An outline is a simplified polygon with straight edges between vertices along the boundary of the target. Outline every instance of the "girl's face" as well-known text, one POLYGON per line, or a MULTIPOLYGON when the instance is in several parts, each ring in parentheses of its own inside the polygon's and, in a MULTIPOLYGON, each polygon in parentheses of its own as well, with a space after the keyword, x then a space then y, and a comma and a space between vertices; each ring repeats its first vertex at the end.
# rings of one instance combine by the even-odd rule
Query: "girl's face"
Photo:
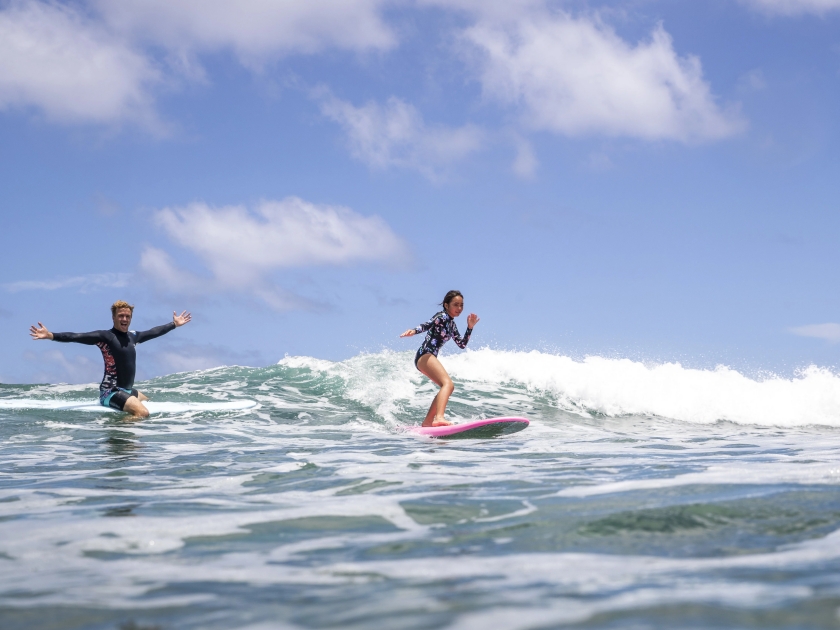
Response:
POLYGON ((453 318, 458 317, 462 312, 464 308, 464 302, 463 297, 459 296, 455 296, 449 303, 445 305, 445 307, 449 315, 453 318))

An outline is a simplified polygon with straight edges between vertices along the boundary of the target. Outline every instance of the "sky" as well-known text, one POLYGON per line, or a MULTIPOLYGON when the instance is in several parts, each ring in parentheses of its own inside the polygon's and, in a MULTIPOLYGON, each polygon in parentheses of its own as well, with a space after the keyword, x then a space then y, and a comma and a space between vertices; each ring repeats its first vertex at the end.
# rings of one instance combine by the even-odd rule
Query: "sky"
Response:
POLYGON ((676 362, 698 369, 726 365, 750 374, 794 374, 811 364, 836 370, 840 339, 840 0, 632 0, 621 2, 526 0, 147 0, 143 2, 0 0, 0 383, 98 382, 103 368, 97 348, 30 340, 27 327, 39 321, 55 332, 110 328, 110 304, 120 298, 135 304, 134 330, 165 323, 174 311, 191 310, 193 323, 138 349, 138 378, 223 365, 267 366, 291 354, 339 361, 363 352, 415 350, 419 339, 398 339, 399 333, 428 319, 448 289, 463 291, 466 310, 481 316, 470 346, 676 362))

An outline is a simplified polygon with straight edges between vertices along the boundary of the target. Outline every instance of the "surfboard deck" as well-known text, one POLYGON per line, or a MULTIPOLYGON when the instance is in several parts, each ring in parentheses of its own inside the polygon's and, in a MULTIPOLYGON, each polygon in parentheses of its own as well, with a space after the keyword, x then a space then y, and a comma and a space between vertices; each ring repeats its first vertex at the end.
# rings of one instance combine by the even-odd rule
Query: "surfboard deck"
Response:
POLYGON ((464 423, 438 427, 429 427, 415 426, 409 428, 409 432, 439 439, 483 439, 500 437, 521 431, 529 426, 529 420, 521 417, 504 417, 479 420, 464 423))
MULTIPOLYGON (((243 399, 241 400, 213 402, 162 402, 148 401, 144 402, 151 414, 170 413, 233 411, 249 409, 257 405, 256 401, 243 399)), ((114 409, 101 406, 98 402, 25 399, 0 399, 0 409, 13 410, 21 409, 64 410, 105 413, 121 413, 114 409)))

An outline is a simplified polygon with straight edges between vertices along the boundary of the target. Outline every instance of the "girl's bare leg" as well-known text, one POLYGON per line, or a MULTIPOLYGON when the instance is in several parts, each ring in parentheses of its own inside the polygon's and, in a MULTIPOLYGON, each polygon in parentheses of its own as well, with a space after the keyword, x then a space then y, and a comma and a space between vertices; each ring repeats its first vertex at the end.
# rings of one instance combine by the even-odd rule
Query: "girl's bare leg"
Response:
POLYGON ((445 369, 437 358, 431 354, 424 354, 420 358, 417 364, 418 369, 440 387, 440 390, 436 396, 424 421, 422 426, 443 426, 452 424, 445 420, 444 415, 449 398, 454 390, 454 386, 452 381, 445 369))
POLYGON ((432 402, 425 418, 422 426, 432 426, 436 414, 437 408, 437 401, 438 397, 436 395, 432 402))
POLYGON ((140 402, 145 401, 150 399, 143 393, 138 391, 138 398, 140 402))

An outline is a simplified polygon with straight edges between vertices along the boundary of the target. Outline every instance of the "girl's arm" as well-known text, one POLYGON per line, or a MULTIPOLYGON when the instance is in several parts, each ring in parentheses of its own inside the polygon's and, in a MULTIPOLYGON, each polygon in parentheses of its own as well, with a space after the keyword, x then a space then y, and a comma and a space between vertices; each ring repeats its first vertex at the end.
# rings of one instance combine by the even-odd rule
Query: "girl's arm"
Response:
POLYGON ((460 337, 457 327, 453 322, 453 334, 452 338, 455 343, 459 348, 464 349, 467 345, 471 336, 473 329, 472 327, 468 327, 463 337, 464 338, 460 337))
POLYGON ((400 335, 400 337, 405 337, 412 336, 416 334, 421 334, 427 331, 432 327, 440 315, 438 314, 431 319, 426 322, 415 328, 406 330, 405 332, 400 335))
POLYGON ((468 343, 475 325, 479 320, 478 316, 472 313, 467 317, 468 327, 462 339, 460 336, 457 327, 453 319, 453 340, 457 346, 464 350, 468 343))

